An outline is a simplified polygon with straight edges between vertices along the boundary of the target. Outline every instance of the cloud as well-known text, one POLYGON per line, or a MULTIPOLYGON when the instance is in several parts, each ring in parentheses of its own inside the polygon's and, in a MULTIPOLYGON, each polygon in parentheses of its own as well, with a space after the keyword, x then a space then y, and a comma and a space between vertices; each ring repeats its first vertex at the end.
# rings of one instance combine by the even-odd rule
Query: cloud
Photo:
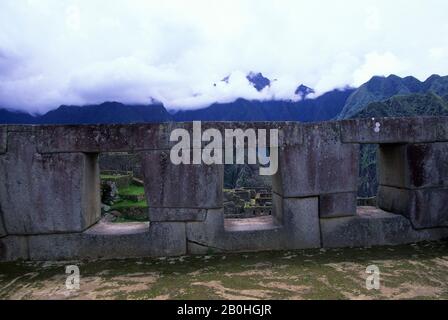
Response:
POLYGON ((364 64, 354 72, 354 83, 357 87, 366 82, 374 75, 385 76, 391 74, 398 74, 402 73, 410 68, 407 62, 401 60, 391 52, 387 52, 380 54, 377 52, 373 52, 366 55, 364 64))
POLYGON ((234 0, 226 1, 204 0, 178 1, 112 0, 1 0, 0 5, 0 106, 37 113, 43 113, 62 104, 75 104, 82 105, 110 100, 143 104, 155 99, 174 109, 200 108, 215 102, 228 102, 240 97, 251 99, 293 99, 296 87, 302 83, 315 88, 318 94, 334 88, 360 84, 374 75, 396 73, 403 76, 411 74, 422 79, 433 73, 448 74, 448 59, 444 59, 448 50, 448 24, 444 13, 448 11, 448 3, 443 0, 414 1, 356 0, 330 1, 282 0, 278 2, 258 0, 234 0), (271 79, 278 79, 270 87, 258 93, 244 77, 249 71, 261 72, 271 79), (231 74, 229 83, 225 84, 219 80, 231 74))

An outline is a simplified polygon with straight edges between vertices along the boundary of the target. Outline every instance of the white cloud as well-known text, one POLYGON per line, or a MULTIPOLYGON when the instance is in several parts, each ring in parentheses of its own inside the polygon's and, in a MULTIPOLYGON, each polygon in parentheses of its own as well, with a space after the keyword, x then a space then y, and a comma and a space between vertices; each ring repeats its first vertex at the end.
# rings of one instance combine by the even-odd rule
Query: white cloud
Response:
POLYGON ((433 73, 448 74, 448 59, 444 59, 448 45, 446 15, 448 4, 445 0, 410 1, 366 0, 321 1, 289 0, 278 1, 248 0, 219 1, 209 0, 168 0, 164 1, 128 0, 30 0, 26 1, 2 0, 0 4, 0 106, 42 113, 63 104, 85 104, 113 100, 129 103, 147 103, 153 98, 161 101, 171 108, 198 108, 217 101, 227 102, 240 97, 255 99, 290 99, 300 83, 316 88, 318 93, 347 85, 359 85, 374 75, 395 73, 423 78, 433 73), (270 79, 278 79, 270 88, 258 93, 244 78, 249 71, 261 72, 270 79), (232 79, 227 86, 219 80, 230 74, 232 79))
POLYGON ((386 76, 390 74, 401 74, 409 69, 409 65, 405 61, 401 60, 391 52, 386 52, 381 54, 376 52, 373 52, 366 55, 364 64, 354 72, 354 85, 359 86, 367 81, 371 78, 376 75, 382 76, 386 76))
POLYGON ((380 10, 376 7, 372 6, 366 8, 366 14, 367 16, 365 22, 365 26, 367 30, 373 31, 377 31, 381 29, 381 17, 380 10))
POLYGON ((67 8, 66 13, 66 24, 68 28, 74 31, 80 31, 81 27, 81 14, 79 8, 75 6, 71 6, 67 8))

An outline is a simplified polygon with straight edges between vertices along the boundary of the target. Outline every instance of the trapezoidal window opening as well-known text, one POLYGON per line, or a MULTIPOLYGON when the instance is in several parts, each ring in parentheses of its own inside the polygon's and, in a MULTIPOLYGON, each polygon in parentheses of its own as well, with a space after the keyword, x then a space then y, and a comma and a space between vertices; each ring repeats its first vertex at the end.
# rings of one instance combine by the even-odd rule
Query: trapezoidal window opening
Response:
POLYGON ((126 152, 111 152, 109 153, 101 153, 99 158, 101 189, 101 209, 103 217, 106 217, 108 221, 116 223, 129 222, 149 222, 148 206, 143 179, 143 175, 140 162, 137 154, 126 152))
POLYGON ((358 183, 357 206, 365 206, 376 207, 377 202, 378 182, 378 156, 377 156, 379 145, 377 144, 360 144, 359 171, 358 183))
MULTIPOLYGON (((245 164, 224 164, 223 200, 225 228, 229 231, 242 231, 272 229, 278 227, 273 201, 272 190, 272 180, 273 176, 264 175, 260 175, 260 164, 249 164, 248 159, 248 149, 244 149, 245 164)), ((256 152, 263 152, 258 150, 256 152)))

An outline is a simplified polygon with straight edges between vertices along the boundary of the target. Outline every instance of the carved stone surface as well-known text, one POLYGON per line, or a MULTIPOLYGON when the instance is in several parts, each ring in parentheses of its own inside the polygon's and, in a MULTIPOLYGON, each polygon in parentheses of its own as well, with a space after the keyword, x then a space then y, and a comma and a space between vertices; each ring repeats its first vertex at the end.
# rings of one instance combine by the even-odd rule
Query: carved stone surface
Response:
POLYGON ((321 218, 328 218, 337 217, 352 216, 356 215, 356 211, 357 195, 354 191, 349 193, 324 194, 319 197, 319 213, 321 218))
POLYGON ((285 197, 301 197, 314 196, 329 193, 354 192, 357 190, 359 147, 357 144, 343 144, 340 140, 340 129, 338 123, 326 123, 317 125, 306 125, 303 129, 303 144, 291 147, 285 147, 281 148, 279 156, 279 171, 273 179, 273 191, 285 197))
POLYGON ((448 227, 448 189, 428 189, 410 190, 384 186, 380 186, 378 194, 378 205, 381 209, 405 216, 410 220, 414 228, 420 229, 425 228, 444 227, 448 227))
POLYGON ((188 164, 174 165, 170 160, 169 152, 161 151, 140 152, 145 183, 145 189, 149 207, 153 208, 196 208, 200 209, 215 208, 220 208, 223 204, 223 165, 198 165, 188 164))
MULTIPOLYGON (((171 133, 173 129, 185 129, 191 136, 197 123, 67 126, 0 126, 0 261, 117 258, 149 256, 170 256, 224 252, 357 246, 392 245, 417 241, 439 239, 448 236, 448 117, 366 119, 310 124, 279 122, 266 123, 206 122, 201 124, 201 130, 216 129, 223 134, 228 129, 279 129, 279 171, 273 177, 273 216, 241 220, 223 219, 223 165, 175 165, 170 161, 171 133), (135 151, 141 165, 149 211, 150 223, 111 224, 100 220, 100 202, 98 152, 135 151), (357 181, 360 143, 378 143, 380 168, 378 206, 388 212, 377 209, 356 208, 357 181)), ((195 151, 207 145, 202 141, 195 151)))
POLYGON ((343 247, 361 247, 383 245, 396 245, 416 242, 426 240, 436 240, 448 236, 448 228, 431 229, 421 230, 414 230, 409 220, 402 216, 386 212, 373 208, 358 208, 359 212, 357 216, 328 219, 321 219, 323 246, 332 248, 343 247))
POLYGON ((388 143, 408 143, 437 142, 448 141, 448 123, 446 117, 410 117, 408 118, 389 118, 367 119, 361 119, 345 120, 340 122, 341 126, 341 138, 343 143, 377 143, 381 144, 388 143))
POLYGON ((0 154, 5 153, 7 149, 7 127, 5 126, 0 126, 0 154))
POLYGON ((81 232, 98 221, 100 216, 99 181, 99 171, 95 155, 89 155, 77 153, 45 155, 36 152, 36 135, 21 133, 9 133, 9 151, 0 157, 0 175, 2 179, 0 186, 0 199, 5 227, 10 234, 38 234, 68 232, 81 232))
POLYGON ((380 145, 379 152, 379 184, 387 186, 391 186, 400 188, 413 189, 439 187, 448 187, 448 143, 427 143, 425 144, 408 144, 402 145, 398 144, 384 145, 380 145))

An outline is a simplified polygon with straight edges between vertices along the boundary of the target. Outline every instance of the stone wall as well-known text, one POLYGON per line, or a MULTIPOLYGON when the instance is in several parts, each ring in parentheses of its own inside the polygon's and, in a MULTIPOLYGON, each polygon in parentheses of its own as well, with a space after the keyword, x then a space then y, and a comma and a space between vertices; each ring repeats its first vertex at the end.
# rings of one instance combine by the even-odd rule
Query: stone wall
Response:
POLYGON ((99 160, 100 167, 101 171, 115 171, 132 172, 134 177, 141 179, 143 176, 140 160, 138 156, 134 154, 132 154, 125 152, 119 152, 115 153, 105 153, 100 155, 99 160))
POLYGON ((309 124, 280 122, 268 123, 202 123, 202 129, 254 128, 279 130, 279 170, 273 178, 273 216, 237 221, 223 219, 223 165, 175 165, 170 162, 169 154, 172 144, 168 138, 174 128, 183 128, 192 133, 192 123, 179 123, 132 125, 66 126, 0 126, 0 260, 44 260, 86 258, 111 258, 145 256, 165 256, 227 251, 273 250, 396 244, 425 240, 439 239, 448 236, 448 118, 367 119, 309 124), (99 153, 130 152, 138 155, 149 207, 149 223, 125 224, 111 224, 100 220, 99 153), (379 145, 379 182, 378 208, 356 207, 359 145, 366 143, 379 145))

